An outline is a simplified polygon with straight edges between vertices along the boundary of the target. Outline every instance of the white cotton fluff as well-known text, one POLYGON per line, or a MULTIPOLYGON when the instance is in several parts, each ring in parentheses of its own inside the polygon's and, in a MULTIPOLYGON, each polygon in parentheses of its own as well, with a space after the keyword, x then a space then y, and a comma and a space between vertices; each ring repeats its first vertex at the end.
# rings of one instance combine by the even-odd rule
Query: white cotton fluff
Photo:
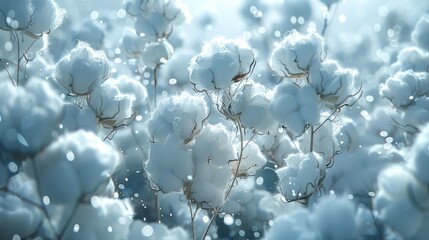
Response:
POLYGON ((427 72, 429 68, 429 52, 423 50, 417 47, 406 47, 402 49, 401 50, 397 57, 397 61, 391 65, 391 73, 395 73, 399 71, 403 71, 412 70, 416 72, 427 72))
POLYGON ((412 172, 400 165, 394 165, 385 169, 379 174, 377 184, 379 189, 376 195, 373 199, 373 205, 376 212, 376 217, 382 222, 401 235, 404 239, 412 239, 419 229, 428 227, 422 225, 423 220, 427 210, 429 207, 429 192, 426 186, 416 179, 412 172))
POLYGON ((411 36, 413 42, 423 49, 424 49, 429 52, 429 14, 424 14, 426 15, 422 15, 416 24, 411 36))
MULTIPOLYGON (((24 52, 23 54, 22 48, 27 50, 26 54, 29 56, 34 54, 44 49, 48 44, 48 36, 44 35, 35 41, 35 39, 27 34, 23 34, 19 33, 17 38, 13 32, 9 31, 5 31, 1 30, 0 33, 0 59, 4 60, 9 61, 13 64, 15 69, 19 58, 21 63, 25 60, 21 58, 23 58, 24 52), (18 48, 21 49, 18 54, 18 48)), ((12 76, 16 79, 15 72, 11 71, 12 76)), ((1 18, 1 12, 0 14, 0 20, 1 18)))
POLYGON ((172 30, 172 26, 168 20, 161 13, 153 12, 142 14, 138 16, 134 26, 137 34, 143 38, 147 42, 155 42, 159 39, 166 37, 172 30))
POLYGON ((418 128, 428 123, 429 115, 429 97, 418 97, 413 104, 404 109, 401 115, 402 119, 400 121, 401 126, 405 126, 404 131, 405 129, 405 135, 410 142, 411 143, 416 140, 415 136, 419 130, 418 128))
POLYGON ((62 117, 63 118, 59 121, 58 132, 73 132, 82 129, 96 133, 98 130, 98 122, 97 118, 95 114, 91 109, 87 108, 81 108, 75 104, 71 103, 65 103, 63 108, 62 117))
POLYGON ((147 103, 147 92, 144 86, 138 81, 123 75, 116 79, 112 78, 107 80, 99 87, 92 91, 89 97, 88 103, 90 107, 95 113, 101 124, 108 128, 117 127, 122 125, 126 125, 133 121, 139 108, 143 106, 147 103))
POLYGON ((261 150, 265 155, 268 158, 273 161, 279 166, 283 165, 285 159, 291 154, 298 153, 299 151, 296 145, 290 138, 287 134, 279 134, 273 135, 262 135, 257 137, 255 141, 259 146, 261 150))
POLYGON ((318 123, 320 118, 320 108, 318 96, 313 88, 309 86, 305 86, 301 88, 294 84, 288 82, 284 82, 276 87, 273 99, 272 98, 271 109, 272 114, 279 124, 284 125, 296 135, 299 135, 303 133, 307 124, 313 125, 318 123))
POLYGON ((327 106, 334 108, 346 103, 346 102, 354 92, 354 79, 357 73, 357 70, 343 68, 334 60, 325 60, 324 62, 320 63, 313 64, 310 69, 309 76, 309 82, 314 88, 321 99, 327 106))
POLYGON ((118 169, 121 163, 119 153, 111 146, 105 143, 93 133, 82 130, 76 132, 66 134, 60 137, 43 151, 35 157, 35 170, 38 174, 34 177, 39 184, 41 194, 50 198, 51 203, 66 203, 73 204, 83 195, 91 195, 107 187, 110 178, 118 169))
MULTIPOLYGON (((243 177, 245 177, 249 175, 254 175, 258 169, 262 169, 260 168, 265 164, 267 160, 266 158, 262 153, 258 145, 252 141, 248 142, 244 142, 245 146, 243 153, 242 160, 241 160, 238 172, 239 175, 243 175, 243 177)), ((236 172, 238 161, 234 161, 231 166, 233 170, 234 174, 236 172)), ((235 145, 236 149, 240 149, 241 145, 240 143, 236 143, 235 145)))
POLYGON ((321 62, 324 60, 326 53, 326 46, 323 37, 315 32, 308 32, 305 36, 294 30, 292 30, 278 45, 273 51, 270 57, 269 64, 272 70, 281 77, 293 78, 298 77, 298 78, 308 74, 311 65, 317 62, 321 62))
POLYGON ((225 127, 225 126, 219 123, 215 125, 208 125, 204 127, 193 146, 192 155, 197 165, 201 162, 206 162, 213 165, 222 167, 226 167, 230 162, 237 158, 236 151, 234 147, 233 141, 234 137, 225 127))
POLYGON ((161 223, 146 223, 139 220, 134 220, 131 224, 129 228, 129 233, 126 239, 129 240, 138 240, 142 239, 151 240, 165 240, 186 239, 190 239, 189 234, 181 227, 176 227, 169 229, 165 224, 161 223))
POLYGON ((8 81, 0 83, 0 114, 0 136, 1 134, 0 143, 5 151, 16 153, 20 155, 31 155, 41 150, 53 140, 53 134, 58 125, 61 115, 63 105, 61 100, 46 81, 34 78, 29 80, 24 86, 15 87, 8 81))
POLYGON ((66 226, 66 230, 62 239, 67 240, 78 239, 99 240, 97 239, 113 240, 124 239, 129 233, 129 227, 132 222, 133 212, 132 208, 128 200, 124 199, 112 199, 108 198, 92 197, 89 203, 81 203, 77 208, 68 226, 66 226))
MULTIPOLYGON (((331 121, 326 121, 313 135, 313 151, 322 154, 325 158, 329 159, 335 155, 340 150, 340 146, 338 141, 334 133, 334 127, 331 121)), ((300 150, 304 152, 309 152, 311 143, 311 133, 306 131, 299 141, 300 150)))
POLYGON ((94 51, 87 43, 79 42, 77 46, 66 56, 57 63, 55 75, 56 80, 71 94, 76 95, 86 95, 91 93, 94 89, 98 87, 108 78, 109 78, 111 69, 104 52, 98 51, 94 51))
POLYGON ((174 51, 173 46, 166 40, 160 40, 162 41, 157 41, 146 44, 144 48, 143 49, 141 57, 145 65, 146 66, 153 69, 159 65, 162 64, 166 63, 168 59, 170 59, 174 51))
POLYGON ((191 15, 188 8, 186 4, 179 0, 160 0, 158 1, 153 1, 153 8, 156 12, 161 13, 162 13, 165 18, 172 24, 177 26, 183 23, 191 18, 191 15))
POLYGON ((167 98, 163 98, 159 103, 148 122, 147 122, 150 135, 155 141, 163 141, 169 133, 173 133, 182 140, 181 141, 186 143, 191 141, 202 129, 204 125, 204 121, 208 116, 209 113, 207 104, 203 96, 193 95, 187 92, 183 92, 181 93, 167 98))
POLYGON ((279 178, 279 185, 280 191, 288 201, 303 199, 311 196, 318 187, 320 178, 321 178, 325 169, 323 158, 316 153, 312 152, 307 154, 300 153, 291 155, 285 160, 286 166, 275 170, 279 178))
POLYGON ((229 109, 232 116, 239 115, 242 126, 246 128, 251 128, 261 133, 264 133, 269 131, 273 131, 277 126, 276 122, 271 113, 270 108, 270 95, 265 87, 260 84, 252 82, 248 86, 247 84, 234 95, 231 101, 231 109, 229 109))
POLYGON ((149 179, 154 186, 163 192, 167 193, 181 190, 186 182, 190 181, 190 179, 195 173, 195 167, 192 158, 192 153, 187 145, 183 144, 181 140, 175 134, 170 134, 165 139, 165 141, 156 143, 152 145, 149 151, 149 158, 146 167, 149 179))
POLYGON ((0 226, 2 226, 0 233, 0 239, 11 239, 15 238, 14 235, 18 235, 19 237, 24 238, 28 237, 36 231, 40 225, 42 221, 42 214, 39 209, 30 205, 26 203, 18 197, 7 193, 0 193, 0 226))
POLYGON ((411 158, 408 163, 408 167, 413 171, 415 175, 422 183, 429 184, 429 176, 428 172, 429 166, 429 138, 428 140, 429 132, 429 126, 426 122, 426 124, 421 130, 411 149, 411 158))
POLYGON ((13 30, 24 31, 35 36, 43 33, 47 33, 53 30, 61 24, 65 10, 59 9, 56 2, 52 0, 27 0, 21 1, 19 5, 13 0, 4 0, 0 2, 0 28, 6 30, 13 30))
POLYGON ((320 202, 314 209, 312 215, 315 228, 321 233, 323 239, 339 240, 350 239, 357 239, 357 223, 355 215, 357 211, 352 201, 351 201, 345 197, 333 198, 328 198, 324 197, 320 202))
POLYGON ((415 72, 410 70, 403 72, 398 72, 394 75, 388 78, 385 83, 380 86, 380 95, 386 98, 397 108, 404 108, 408 106, 414 102, 416 98, 425 95, 429 92, 429 74, 424 72, 415 72))
POLYGON ((125 28, 122 38, 120 40, 120 46, 122 50, 121 52, 127 57, 130 58, 136 58, 140 56, 142 51, 144 47, 147 42, 145 39, 140 36, 136 34, 135 30, 134 30, 130 28, 125 28))
POLYGON ((232 40, 221 37, 216 37, 202 47, 202 51, 192 59, 189 67, 190 81, 194 84, 196 89, 201 90, 213 91, 227 88, 234 82, 240 81, 248 76, 252 72, 255 62, 254 56, 250 47, 247 43, 240 39, 232 40))

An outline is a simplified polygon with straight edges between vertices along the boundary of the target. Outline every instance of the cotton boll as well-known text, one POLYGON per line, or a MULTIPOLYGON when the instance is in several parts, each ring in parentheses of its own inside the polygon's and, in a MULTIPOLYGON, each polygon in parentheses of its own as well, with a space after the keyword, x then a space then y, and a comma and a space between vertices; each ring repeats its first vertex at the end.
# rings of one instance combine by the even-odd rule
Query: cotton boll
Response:
POLYGON ((206 90, 211 91, 224 89, 229 87, 234 82, 240 81, 248 76, 252 72, 255 62, 255 60, 250 46, 242 40, 230 40, 222 37, 218 37, 211 40, 209 43, 205 44, 200 54, 194 57, 191 61, 189 68, 190 81, 194 84, 196 89, 201 90, 206 90))
MULTIPOLYGON (((260 169, 266 162, 267 161, 265 157, 261 152, 259 146, 252 141, 245 143, 246 145, 243 152, 243 156, 241 160, 240 165, 238 172, 239 175, 244 174, 245 176, 250 175, 254 175, 258 169, 260 169)), ((234 173, 236 172, 238 161, 234 161, 232 167, 234 173)), ((236 144, 236 149, 240 149, 240 144, 236 144)))
POLYGON ((192 153, 185 144, 184 145, 176 135, 171 134, 166 137, 165 142, 156 143, 152 145, 149 151, 149 158, 147 163, 146 170, 148 173, 150 181, 165 193, 167 193, 180 190, 185 183, 189 181, 189 176, 193 176, 195 173, 195 167, 192 158, 192 153))
POLYGON ((0 132, 4 137, 0 138, 0 143, 6 151, 15 153, 19 155, 32 155, 39 151, 51 142, 53 138, 53 134, 59 121, 62 108, 62 101, 52 89, 47 82, 39 79, 30 79, 25 86, 14 87, 9 81, 0 84, 0 103, 0 115, 1 119, 0 126, 0 132))
POLYGON ((64 132, 66 131, 71 132, 76 131, 82 129, 96 133, 98 129, 97 119, 95 113, 90 109, 86 108, 82 108, 72 103, 65 103, 62 114, 62 118, 59 122, 59 127, 58 132, 64 132))
POLYGON ((129 227, 132 221, 133 211, 128 201, 121 199, 116 199, 93 197, 90 203, 83 203, 79 204, 68 226, 66 226, 66 230, 62 239, 104 239, 109 240, 122 239, 129 234, 129 227))
POLYGON ((120 158, 118 152, 109 145, 103 142, 93 133, 81 130, 76 132, 67 134, 60 137, 42 152, 36 156, 34 169, 38 174, 33 177, 40 183, 40 190, 43 196, 48 196, 53 203, 74 203, 82 194, 89 195, 107 186, 109 178, 117 171, 120 165, 120 158))
POLYGON ((413 42, 423 49, 427 51, 429 51, 429 24, 429 14, 424 14, 426 15, 421 16, 417 23, 411 36, 413 42))
POLYGON ((87 95, 102 84, 110 75, 110 66, 103 52, 99 51, 94 51, 87 43, 80 42, 73 50, 58 63, 57 63, 55 76, 57 81, 71 94, 76 95, 87 95))
POLYGON ((357 70, 342 68, 335 60, 326 60, 319 64, 315 64, 311 66, 309 76, 309 81, 323 101, 329 106, 336 107, 345 103, 345 102, 349 97, 355 93, 353 88, 355 75, 357 74, 357 70))
POLYGON ((427 173, 427 169, 429 169, 429 141, 427 137, 429 133, 429 125, 426 125, 421 131, 418 136, 411 149, 411 158, 408 163, 410 169, 414 172, 416 176, 422 183, 429 184, 429 177, 427 173))
POLYGON ((258 136, 255 141, 259 146, 261 150, 267 158, 275 162, 279 166, 283 166, 284 160, 291 154, 298 153, 298 149, 296 147, 295 143, 285 134, 279 134, 277 135, 266 135, 258 136))
POLYGON ((324 239, 340 240, 345 239, 357 239, 357 223, 355 218, 356 212, 356 208, 353 203, 345 197, 340 198, 323 198, 321 202, 315 207, 313 214, 313 220, 315 228, 319 230, 324 239))
POLYGON ((404 109, 401 115, 402 118, 400 122, 402 126, 405 126, 406 139, 411 143, 415 140, 415 135, 417 134, 419 126, 428 123, 429 115, 429 97, 418 97, 413 104, 404 109))
POLYGON ((319 153, 320 153, 328 159, 332 158, 340 150, 340 146, 338 141, 334 133, 333 124, 329 121, 327 121, 315 132, 313 134, 310 132, 306 132, 299 141, 300 145, 300 149, 304 152, 310 152, 310 145, 313 144, 313 151, 319 153), (311 144, 311 138, 313 138, 313 142, 311 144))
POLYGON ((394 165, 382 171, 378 177, 378 187, 379 191, 373 200, 374 208, 379 219, 403 237, 408 239, 413 237, 421 226, 425 212, 429 207, 429 192, 426 187, 415 178, 412 173, 402 166, 398 165, 394 165))
POLYGON ((2 230, 0 232, 0 239, 12 239, 16 235, 22 238, 30 237, 38 228, 42 221, 42 215, 38 208, 36 208, 27 204, 18 197, 10 194, 4 193, 0 193, 0 225, 2 226, 2 230))
POLYGON ((276 172, 279 178, 279 186, 281 193, 285 196, 288 201, 292 201, 307 198, 313 194, 315 190, 317 190, 320 178, 321 178, 325 168, 322 157, 317 154, 313 152, 306 154, 302 154, 302 153, 291 155, 285 160, 287 166, 277 169, 276 172))
POLYGON ((160 70, 161 75, 160 79, 167 79, 165 80, 175 79, 176 83, 169 81, 161 82, 158 84, 163 84, 167 89, 172 87, 171 85, 178 86, 176 87, 188 86, 189 82, 189 74, 187 70, 190 61, 195 54, 191 49, 180 48, 176 51, 175 51, 171 58, 160 70))
POLYGON ((163 0, 159 1, 154 1, 153 9, 157 12, 160 13, 173 24, 177 26, 183 23, 187 20, 191 18, 191 15, 188 8, 186 4, 179 0, 163 0))
POLYGON ((322 36, 315 32, 308 32, 307 35, 302 35, 295 30, 292 30, 290 34, 283 39, 280 43, 273 51, 270 58, 269 63, 272 70, 281 77, 287 77, 291 78, 300 77, 307 74, 312 64, 323 61, 326 54, 326 48, 324 40, 322 36))
POLYGON ((134 220, 131 224, 129 228, 129 233, 126 239, 129 240, 147 239, 148 240, 163 240, 184 239, 189 239, 189 235, 182 227, 177 227, 170 229, 163 223, 146 223, 139 220, 134 220))
POLYGON ((145 45, 145 46, 142 52, 142 59, 145 65, 150 68, 153 69, 159 65, 162 64, 166 63, 168 59, 170 59, 174 51, 173 47, 171 45, 168 41, 164 40, 153 42, 152 42, 145 45))
POLYGON ((393 64, 391 65, 391 69, 392 73, 395 73, 399 71, 403 71, 412 70, 416 72, 426 72, 429 68, 429 52, 427 52, 419 48, 415 47, 406 47, 402 49, 401 50, 397 57, 397 61, 393 64))
POLYGON ((163 99, 159 102, 158 106, 147 123, 150 135, 156 141, 163 141, 168 134, 173 133, 183 140, 181 141, 188 144, 202 129, 205 123, 204 122, 208 115, 209 114, 207 104, 203 96, 196 96, 186 92, 182 92, 182 93, 163 99))
POLYGON ((146 42, 154 42, 168 35, 172 30, 172 26, 169 21, 169 20, 164 17, 161 13, 153 12, 148 13, 144 14, 138 16, 134 26, 138 35, 142 37, 146 42))
POLYGON ((120 44, 122 51, 126 57, 131 58, 137 58, 141 53, 144 48, 144 47, 147 42, 145 39, 136 34, 136 33, 133 29, 129 28, 125 28, 122 38, 120 40, 120 44))
POLYGON ((213 165, 223 167, 227 166, 229 163, 229 161, 236 159, 236 150, 233 145, 233 137, 229 131, 225 127, 225 126, 219 123, 215 125, 208 125, 204 127, 200 134, 196 139, 195 143, 192 147, 192 154, 193 158, 197 165, 200 163, 207 162, 213 165))
POLYGON ((84 42, 93 48, 98 50, 103 49, 105 45, 104 41, 106 37, 106 27, 109 23, 106 21, 102 21, 104 22, 100 24, 101 18, 96 21, 92 19, 87 19, 84 21, 77 23, 70 32, 70 37, 73 43, 78 42, 84 42))

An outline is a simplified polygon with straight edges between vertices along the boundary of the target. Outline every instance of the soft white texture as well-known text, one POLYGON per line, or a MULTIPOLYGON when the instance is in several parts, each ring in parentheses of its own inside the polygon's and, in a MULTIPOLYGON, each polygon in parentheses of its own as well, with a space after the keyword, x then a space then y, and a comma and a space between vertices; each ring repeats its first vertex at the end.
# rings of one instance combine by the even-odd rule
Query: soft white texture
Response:
POLYGON ((296 85, 289 82, 284 82, 276 87, 273 99, 271 105, 271 110, 272 114, 279 124, 284 125, 295 134, 298 135, 302 134, 308 124, 313 125, 318 123, 320 118, 320 108, 317 94, 313 88, 309 86, 305 86, 301 88, 296 85))
POLYGON ((373 199, 373 203, 377 218, 379 219, 393 230, 400 234, 404 239, 413 239, 413 238, 420 228, 428 228, 422 225, 425 215, 427 215, 426 211, 429 207, 429 192, 426 186, 417 180, 411 171, 400 165, 394 165, 384 170, 379 174, 377 183, 378 187, 377 195, 373 199))
POLYGON ((130 28, 125 28, 123 34, 122 38, 120 40, 120 46, 122 50, 121 52, 127 57, 130 58, 137 58, 141 53, 146 43, 146 40, 140 36, 136 34, 135 30, 134 30, 130 28))
POLYGON ((94 132, 94 133, 98 131, 98 122, 95 113, 91 109, 87 108, 81 108, 75 104, 71 103, 65 103, 62 114, 62 118, 59 122, 60 124, 58 129, 62 132, 68 131, 71 132, 81 129, 94 132))
POLYGON ((189 234, 181 227, 175 227, 170 229, 162 223, 145 223, 140 220, 136 220, 131 223, 129 228, 129 232, 127 240, 138 240, 142 239, 151 240, 168 240, 185 239, 189 239, 189 234))
MULTIPOLYGON (((267 160, 266 158, 262 153, 258 145, 252 141, 248 142, 244 142, 245 146, 243 153, 242 160, 241 160, 238 172, 239 175, 244 175, 244 177, 248 176, 249 175, 254 175, 258 169, 259 169, 265 164, 267 160)), ((234 161, 232 167, 234 173, 236 172, 238 161, 234 161)), ((240 149, 240 143, 235 143, 236 149, 240 149)))
POLYGON ((141 83, 122 74, 118 79, 111 78, 104 82, 100 87, 95 89, 90 95, 88 103, 90 107, 95 113, 100 122, 107 127, 117 127, 122 125, 126 125, 133 121, 139 108, 147 103, 147 92, 141 83))
POLYGON ((427 72, 429 68, 429 52, 423 50, 417 47, 405 47, 400 50, 397 57, 397 61, 391 65, 391 72, 394 73, 401 71, 412 70, 416 72, 427 72))
POLYGON ((358 71, 355 70, 343 68, 334 60, 326 60, 321 63, 313 64, 310 69, 309 76, 309 83, 313 86, 317 93, 320 97, 322 101, 331 107, 337 107, 345 103, 348 98, 350 98, 350 95, 354 94, 354 89, 353 87, 354 83, 354 79, 358 71))
POLYGON ((171 44, 166 40, 162 40, 160 41, 152 42, 145 45, 142 52, 142 59, 144 63, 147 67, 152 68, 152 69, 161 64, 167 63, 168 58, 169 60, 172 55, 174 51, 174 50, 171 44))
POLYGON ((429 14, 424 14, 426 15, 422 15, 416 24, 411 36, 413 42, 423 49, 424 49, 429 52, 429 14))
POLYGON ((300 153, 291 155, 285 160, 286 166, 275 170, 279 178, 279 184, 280 191, 288 201, 303 199, 307 198, 313 194, 319 186, 319 181, 325 170, 324 162, 322 157, 316 153, 312 152, 307 154, 300 153))
POLYGON ((429 166, 429 126, 427 123, 421 130, 411 149, 411 158, 409 162, 409 168, 413 171, 415 175, 422 183, 429 184, 429 176, 428 172, 429 166))
POLYGON ((34 168, 37 173, 34 177, 38 182, 42 195, 50 197, 50 203, 64 203, 73 204, 82 196, 94 194, 108 186, 110 177, 117 171, 121 163, 119 153, 111 146, 101 140, 94 133, 80 130, 76 132, 67 134, 60 137, 43 151, 35 157, 35 164, 34 168))
POLYGON ((89 203, 81 203, 77 208, 71 220, 71 224, 67 226, 64 236, 61 238, 67 240, 76 239, 99 240, 97 239, 114 240, 124 239, 129 233, 129 227, 132 221, 133 214, 134 214, 131 206, 128 200, 93 197, 89 203))
POLYGON ((204 121, 209 115, 207 104, 203 96, 193 95, 187 92, 183 92, 181 93, 167 98, 163 98, 159 103, 148 122, 148 129, 151 137, 156 141, 162 141, 172 132, 184 142, 189 142, 200 132, 204 125, 204 121))
POLYGON ((281 77, 295 78, 307 75, 311 65, 324 60, 326 53, 326 46, 323 37, 316 32, 308 32, 305 36, 295 30, 292 30, 276 47, 273 51, 270 57, 269 64, 272 70, 281 77))
POLYGON ((301 139, 299 141, 300 150, 304 152, 309 152, 312 143, 313 146, 313 151, 322 154, 327 159, 332 158, 340 149, 339 143, 334 133, 334 127, 331 121, 326 121, 313 135, 313 142, 311 143, 311 132, 305 132, 301 139))
POLYGON ((62 101, 52 89, 47 82, 39 79, 31 79, 23 86, 14 87, 9 80, 0 84, 0 136, 1 134, 0 143, 6 151, 13 152, 22 155, 30 155, 34 154, 42 149, 52 141, 54 131, 57 127, 61 116, 62 108, 62 101))
MULTIPOLYGON (((23 58, 23 53, 22 49, 29 49, 26 53, 28 55, 34 54, 42 50, 47 46, 48 42, 48 36, 44 35, 35 41, 35 40, 32 36, 25 34, 18 34, 18 39, 13 32, 0 30, 0 59, 10 61, 14 67, 14 71, 11 71, 12 76, 16 77, 14 72, 19 59, 20 63, 24 62, 23 58), (18 48, 21 49, 18 54, 18 48)), ((1 19, 1 12, 0 17, 1 19)))
POLYGON ((77 46, 66 56, 57 63, 55 75, 56 79, 70 94, 77 95, 86 95, 92 92, 96 88, 100 86, 110 75, 111 68, 103 51, 94 51, 87 43, 79 42, 77 46))
POLYGON ((394 75, 390 77, 386 80, 385 84, 381 85, 380 91, 380 95, 386 98, 397 108, 404 108, 408 106, 414 102, 416 98, 425 95, 429 92, 429 74, 424 72, 415 72, 410 70, 403 72, 398 72, 394 75))
POLYGON ((24 238, 28 237, 35 232, 41 223, 42 219, 42 215, 40 211, 36 208, 32 206, 27 204, 18 197, 10 194, 4 193, 0 193, 0 227, 1 225, 0 238, 3 239, 12 239, 13 235, 18 235, 19 237, 24 238))
POLYGON ((202 51, 192 59, 189 67, 190 81, 194 84, 196 89, 201 90, 213 91, 227 88, 234 82, 239 81, 248 76, 252 72, 255 62, 252 50, 247 43, 240 39, 232 40, 221 37, 216 37, 202 47, 202 51))

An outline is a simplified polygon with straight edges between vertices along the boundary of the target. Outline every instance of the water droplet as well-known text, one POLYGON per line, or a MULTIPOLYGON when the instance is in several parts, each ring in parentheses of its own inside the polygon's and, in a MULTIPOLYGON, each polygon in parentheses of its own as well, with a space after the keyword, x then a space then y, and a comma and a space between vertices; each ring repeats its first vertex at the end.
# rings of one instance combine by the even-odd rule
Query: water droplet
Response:
POLYGON ((72 151, 68 151, 66 154, 66 156, 67 160, 72 161, 75 159, 74 153, 72 151))
POLYGON ((4 46, 5 50, 8 52, 12 50, 13 48, 13 46, 11 42, 9 41, 7 41, 4 46))
POLYGON ((80 227, 78 224, 75 224, 73 228, 73 232, 75 232, 75 233, 79 231, 80 227))
POLYGON ((264 181, 263 177, 258 177, 256 180, 256 184, 258 185, 262 185, 264 181))
POLYGON ((107 229, 108 232, 112 232, 113 230, 111 226, 108 226, 107 229))
POLYGON ((372 102, 374 101, 374 97, 370 95, 368 95, 368 97, 367 95, 365 99, 367 100, 365 101, 372 102))
POLYGON ((149 225, 147 225, 142 228, 142 232, 143 236, 148 237, 152 236, 153 234, 153 228, 149 225))
POLYGON ((97 20, 99 16, 99 13, 96 11, 92 11, 90 14, 91 19, 93 20, 97 20))
POLYGON ((382 131, 379 133, 381 137, 385 137, 384 138, 388 136, 388 133, 386 131, 382 131))
POLYGON ((234 223, 234 219, 230 214, 226 214, 224 218, 224 223, 227 225, 232 225, 234 223))
POLYGON ((173 85, 177 84, 177 80, 175 78, 171 78, 169 81, 170 86, 171 85, 173 85))
POLYGON ((17 133, 17 139, 19 142, 20 143, 24 146, 27 147, 29 147, 29 144, 28 143, 23 136, 19 133, 17 133))
POLYGON ((121 19, 126 17, 126 11, 123 9, 119 9, 117 13, 118 18, 120 18, 121 19))
POLYGON ((48 196, 44 196, 42 200, 44 205, 49 205, 50 203, 50 198, 48 196))
POLYGON ((16 173, 18 171, 18 167, 17 164, 13 163, 15 162, 10 162, 8 165, 9 170, 13 173, 16 173))
POLYGON ((20 236, 16 234, 14 236, 13 234, 12 240, 21 240, 20 236))
POLYGON ((189 175, 188 174, 187 178, 190 182, 191 181, 193 180, 193 176, 189 175))

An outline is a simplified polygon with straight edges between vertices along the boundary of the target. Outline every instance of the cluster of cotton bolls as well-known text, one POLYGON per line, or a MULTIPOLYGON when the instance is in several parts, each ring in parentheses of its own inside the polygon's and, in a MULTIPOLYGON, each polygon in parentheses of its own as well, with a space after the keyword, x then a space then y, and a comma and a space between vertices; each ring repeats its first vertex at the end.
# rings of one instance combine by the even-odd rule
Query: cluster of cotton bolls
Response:
POLYGON ((429 143, 427 136, 429 133, 429 125, 426 124, 422 131, 418 136, 411 148, 411 154, 409 154, 407 163, 403 165, 398 164, 389 167, 383 170, 378 177, 378 191, 373 201, 374 206, 377 218, 389 226, 392 234, 396 233, 406 239, 424 239, 428 232, 427 225, 429 221, 429 216, 428 212, 429 204, 429 192, 427 187, 429 183, 428 177, 424 169, 428 167, 427 159, 429 155, 428 149, 429 143))

